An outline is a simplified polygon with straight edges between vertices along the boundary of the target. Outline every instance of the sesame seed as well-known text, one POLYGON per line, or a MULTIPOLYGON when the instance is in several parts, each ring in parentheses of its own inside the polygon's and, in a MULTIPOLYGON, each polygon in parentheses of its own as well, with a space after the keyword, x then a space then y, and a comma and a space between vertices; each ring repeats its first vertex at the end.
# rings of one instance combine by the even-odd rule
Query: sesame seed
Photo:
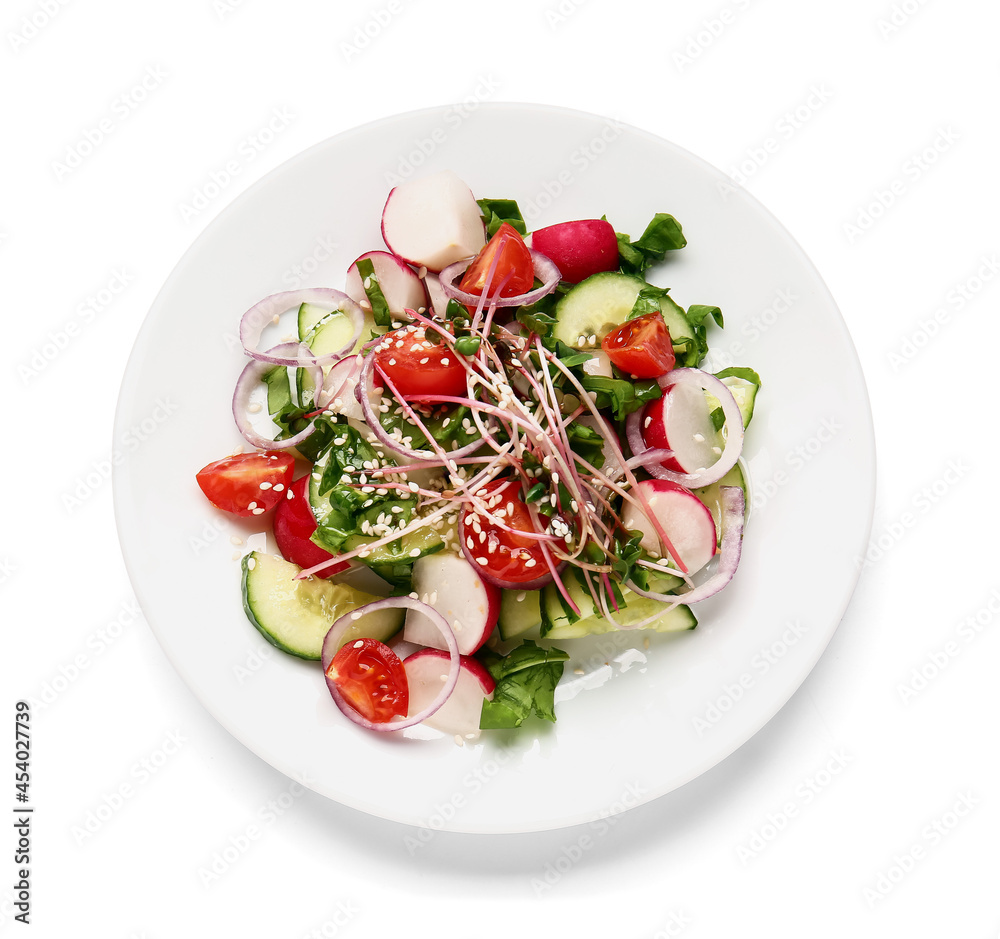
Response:
POLYGON ((263 481, 259 483, 259 489, 264 491, 268 490, 272 488, 272 483, 267 481, 263 481))

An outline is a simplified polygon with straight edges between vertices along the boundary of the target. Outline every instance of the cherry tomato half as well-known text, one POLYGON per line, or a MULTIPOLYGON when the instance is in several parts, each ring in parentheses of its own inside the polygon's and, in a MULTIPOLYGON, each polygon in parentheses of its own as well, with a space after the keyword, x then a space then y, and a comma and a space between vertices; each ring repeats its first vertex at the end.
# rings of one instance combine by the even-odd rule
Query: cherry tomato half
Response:
POLYGON ((385 723, 397 716, 406 716, 409 702, 407 677, 400 659, 388 646, 372 638, 365 638, 348 642, 335 654, 326 671, 326 677, 334 682, 341 694, 363 717, 375 723, 385 723))
POLYGON ((196 474, 197 483, 211 503, 218 508, 241 517, 259 516, 272 509, 286 497, 286 491, 293 481, 294 459, 290 454, 259 451, 234 455, 211 463, 196 474))
POLYGON ((615 366, 639 379, 659 378, 674 368, 675 358, 668 329, 660 312, 652 312, 628 321, 607 335, 602 341, 602 348, 608 355, 615 366))
POLYGON ((454 352, 444 341, 436 344, 427 340, 423 328, 406 327, 387 334, 374 354, 376 370, 385 374, 402 397, 407 398, 428 394, 440 394, 462 396, 466 394, 466 370, 463 364, 464 357, 454 352))
MULTIPOLYGON (((537 539, 519 536, 500 527, 473 508, 467 508, 463 515, 463 526, 466 540, 472 539, 470 553, 480 567, 498 581, 513 584, 527 583, 543 576, 548 572, 543 552, 537 539), (488 549, 491 544, 495 545, 493 552, 488 549)), ((531 516, 522 496, 520 484, 514 480, 494 480, 484 486, 487 491, 483 498, 493 515, 503 510, 502 520, 516 531, 529 532, 536 531, 531 516)))
MULTIPOLYGON (((308 488, 311 476, 307 474, 294 482, 288 490, 289 497, 278 502, 273 521, 273 534, 281 555, 287 560, 305 569, 334 558, 331 554, 312 541, 310 536, 318 527, 308 499, 308 488)), ((350 566, 348 562, 337 562, 317 572, 317 576, 328 577, 345 570, 350 566)))
POLYGON ((459 289, 477 296, 482 296, 490 269, 495 257, 497 260, 487 296, 497 296, 496 285, 503 284, 498 296, 505 297, 516 296, 530 291, 534 282, 534 273, 531 255, 521 235, 511 224, 504 222, 468 268, 459 284, 459 289))

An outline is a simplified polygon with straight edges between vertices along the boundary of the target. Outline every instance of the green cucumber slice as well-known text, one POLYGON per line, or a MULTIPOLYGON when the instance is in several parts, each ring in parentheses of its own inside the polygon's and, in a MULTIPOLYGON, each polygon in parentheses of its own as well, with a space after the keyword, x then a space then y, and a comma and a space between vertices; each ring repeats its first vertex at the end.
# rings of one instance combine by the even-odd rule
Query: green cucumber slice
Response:
MULTIPOLYGON (((318 578, 296 579, 302 568, 277 556, 254 551, 245 556, 242 563, 242 590, 244 609, 249 620, 272 645, 292 655, 309 660, 320 660, 323 641, 332 624, 340 617, 363 605, 379 598, 350 586, 318 578)), ((344 642, 367 636, 384 642, 402 627, 405 610, 388 609, 366 616, 345 632, 344 642)))
POLYGON ((595 348, 607 334, 624 322, 631 311, 640 291, 648 284, 641 278, 618 272, 603 272, 591 276, 570 290, 556 305, 554 312, 557 322, 552 331, 553 337, 575 348, 595 348), (595 337, 595 345, 589 342, 591 336, 595 337))

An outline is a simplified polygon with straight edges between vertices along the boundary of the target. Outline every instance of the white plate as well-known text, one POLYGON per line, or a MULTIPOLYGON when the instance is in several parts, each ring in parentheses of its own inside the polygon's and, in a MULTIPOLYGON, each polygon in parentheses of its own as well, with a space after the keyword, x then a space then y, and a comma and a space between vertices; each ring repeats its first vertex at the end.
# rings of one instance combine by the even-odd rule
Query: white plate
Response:
POLYGON ((187 252, 163 287, 140 332, 123 380, 115 431, 121 457, 114 480, 117 519, 128 570, 147 619, 177 670, 207 708, 231 733, 268 763, 340 803, 408 824, 475 832, 530 831, 585 822, 669 792, 720 762, 769 720, 803 681, 828 643, 854 588, 872 517, 874 486, 873 430, 863 377, 848 332, 826 287, 797 244, 771 215, 718 171, 661 139, 597 116, 538 106, 493 104, 469 112, 437 108, 381 120, 321 143, 273 171, 222 213, 187 252), (240 444, 230 413, 231 390, 244 361, 235 338, 241 312, 267 294, 302 284, 341 287, 347 266, 362 251, 380 247, 379 214, 389 187, 400 178, 446 168, 456 171, 478 196, 517 198, 531 227, 606 214, 617 229, 638 236, 655 211, 669 211, 682 222, 690 244, 650 276, 683 304, 719 304, 728 325, 710 334, 718 365, 749 364, 762 375, 763 387, 747 444, 754 499, 740 571, 725 593, 699 606, 700 628, 676 637, 618 636, 564 644, 572 656, 559 693, 558 724, 495 734, 475 746, 367 733, 341 718, 316 667, 271 650, 243 616, 233 537, 252 530, 210 509, 194 482, 195 471, 240 444))

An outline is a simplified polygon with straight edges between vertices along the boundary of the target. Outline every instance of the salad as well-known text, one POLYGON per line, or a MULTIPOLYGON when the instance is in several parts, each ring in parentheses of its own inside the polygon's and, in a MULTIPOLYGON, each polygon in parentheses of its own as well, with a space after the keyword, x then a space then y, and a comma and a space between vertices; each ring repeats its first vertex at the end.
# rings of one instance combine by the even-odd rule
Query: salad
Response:
POLYGON ((713 305, 681 306, 646 273, 687 242, 678 221, 659 212, 634 242, 604 218, 568 221, 528 233, 515 200, 477 198, 449 171, 403 183, 389 192, 381 220, 386 250, 366 251, 350 266, 344 289, 308 288, 268 296, 242 315, 239 335, 248 358, 232 399, 235 423, 253 449, 204 466, 196 480, 213 505, 237 516, 269 518, 279 554, 251 551, 242 560, 242 597, 248 619, 276 648, 319 663, 333 701, 349 719, 373 731, 398 731, 421 723, 468 741, 488 729, 518 726, 531 715, 555 721, 554 690, 570 655, 554 644, 613 630, 683 631, 698 625, 692 606, 727 586, 739 564, 746 505, 741 449, 761 380, 751 368, 702 371, 710 325, 723 326, 722 312, 713 305), (293 334, 262 350, 264 332, 275 329, 293 334))

